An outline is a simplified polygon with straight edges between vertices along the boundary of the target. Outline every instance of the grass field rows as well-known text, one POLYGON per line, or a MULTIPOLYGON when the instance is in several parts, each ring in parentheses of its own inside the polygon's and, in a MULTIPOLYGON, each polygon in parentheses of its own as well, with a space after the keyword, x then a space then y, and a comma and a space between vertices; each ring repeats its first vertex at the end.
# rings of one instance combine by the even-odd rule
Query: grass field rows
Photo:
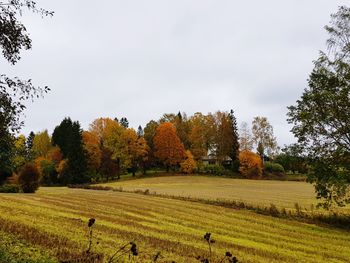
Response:
MULTIPOLYGON (((305 182, 285 181, 259 180, 236 179, 202 176, 167 176, 165 177, 157 177, 123 181, 101 184, 103 186, 107 186, 115 188, 121 188, 126 191, 144 190, 148 189, 151 193, 154 192, 167 195, 206 199, 210 200, 237 201, 242 201, 246 203, 258 206, 264 206, 268 207, 273 204, 280 208, 294 209, 296 202, 303 209, 312 210, 310 209, 315 208, 318 202, 315 197, 314 187, 310 184, 305 182)), ((350 206, 335 210, 350 213, 350 206)))
POLYGON ((95 250, 110 256, 120 244, 133 240, 138 244, 140 252, 139 263, 150 259, 157 251, 161 251, 164 257, 161 261, 196 262, 195 256, 207 253, 207 246, 203 240, 203 234, 210 231, 215 239, 214 250, 216 255, 222 255, 227 251, 231 251, 242 262, 350 262, 350 232, 261 215, 248 211, 234 210, 221 207, 170 199, 126 193, 60 188, 42 188, 39 192, 33 195, 15 194, 0 194, 0 230, 5 232, 14 234, 25 241, 46 251, 49 256, 61 258, 74 257, 87 248, 87 230, 86 223, 89 217, 96 217, 96 240, 100 244, 95 246, 95 250))

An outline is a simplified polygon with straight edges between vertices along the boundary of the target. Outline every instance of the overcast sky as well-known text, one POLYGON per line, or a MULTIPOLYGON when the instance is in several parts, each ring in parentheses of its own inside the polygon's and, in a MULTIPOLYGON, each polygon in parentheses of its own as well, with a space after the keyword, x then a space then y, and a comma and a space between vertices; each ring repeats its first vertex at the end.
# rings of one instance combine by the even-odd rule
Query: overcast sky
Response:
POLYGON ((280 145, 291 143, 294 139, 286 120, 287 106, 295 103, 307 85, 307 78, 313 67, 312 61, 317 58, 319 50, 324 50, 327 35, 323 28, 330 20, 330 14, 336 12, 339 5, 347 4, 348 1, 326 0, 255 0, 247 1, 195 0, 159 0, 155 1, 113 0, 88 1, 84 0, 52 0, 38 2, 40 6, 55 11, 54 17, 42 19, 37 15, 25 14, 23 20, 33 40, 33 49, 22 53, 22 60, 13 67, 0 58, 0 71, 9 75, 33 80, 36 85, 48 85, 52 90, 45 98, 28 105, 23 132, 47 130, 51 131, 67 116, 80 121, 84 130, 97 117, 127 117, 132 127, 143 126, 151 119, 158 120, 163 113, 183 111, 191 115, 196 112, 204 113, 234 109, 239 123, 243 121, 250 123, 254 116, 266 116, 272 125, 280 145))

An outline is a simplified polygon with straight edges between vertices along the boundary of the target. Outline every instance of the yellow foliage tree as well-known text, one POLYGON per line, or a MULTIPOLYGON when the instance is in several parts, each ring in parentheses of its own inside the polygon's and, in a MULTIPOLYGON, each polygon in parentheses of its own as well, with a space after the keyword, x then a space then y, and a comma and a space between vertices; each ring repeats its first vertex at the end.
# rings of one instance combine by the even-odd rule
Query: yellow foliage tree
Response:
POLYGON ((94 170, 98 170, 100 166, 102 153, 100 147, 100 142, 99 138, 96 133, 91 132, 87 131, 85 131, 82 133, 84 145, 84 148, 87 154, 87 160, 89 169, 94 170))
POLYGON ((35 156, 36 157, 42 156, 46 157, 48 153, 52 147, 51 139, 49 135, 47 130, 42 131, 44 132, 40 132, 36 134, 33 140, 33 144, 32 149, 35 156))
POLYGON ((125 128, 116 121, 109 118, 99 118, 95 120, 90 126, 89 131, 95 135, 99 140, 102 152, 105 148, 112 153, 111 159, 115 161, 117 173, 118 177, 119 177, 121 171, 126 169, 128 164, 126 141, 125 143, 121 138, 122 134, 125 128))
POLYGON ((91 123, 89 129, 90 132, 95 134, 98 138, 100 140, 101 144, 105 144, 105 140, 110 134, 110 133, 114 131, 120 127, 120 124, 116 121, 110 118, 98 118, 91 123))
POLYGON ((204 115, 200 113, 196 113, 191 119, 190 117, 190 123, 191 129, 189 134, 190 148, 191 152, 196 160, 200 160, 203 157, 207 155, 208 147, 207 142, 207 138, 206 136, 208 127, 206 124, 206 120, 204 115))
POLYGON ((24 135, 19 135, 14 141, 14 153, 15 153, 12 159, 12 162, 14 166, 15 170, 15 171, 19 171, 19 170, 26 162, 26 139, 24 135))
POLYGON ((90 134, 85 132, 85 137, 86 141, 90 141, 90 145, 91 150, 96 149, 99 143, 103 148, 107 149, 112 153, 111 158, 116 161, 118 176, 120 172, 124 172, 131 167, 134 175, 140 161, 146 160, 149 149, 145 140, 143 137, 139 137, 134 129, 124 127, 116 121, 109 118, 98 118, 90 126, 90 134))
POLYGON ((254 153, 250 151, 243 151, 239 153, 240 169, 239 168, 240 171, 245 177, 250 178, 260 178, 262 175, 263 166, 262 161, 259 155, 254 153))
POLYGON ((180 165, 181 172, 187 174, 191 174, 195 172, 197 168, 197 165, 192 154, 188 149, 186 152, 186 158, 180 165))

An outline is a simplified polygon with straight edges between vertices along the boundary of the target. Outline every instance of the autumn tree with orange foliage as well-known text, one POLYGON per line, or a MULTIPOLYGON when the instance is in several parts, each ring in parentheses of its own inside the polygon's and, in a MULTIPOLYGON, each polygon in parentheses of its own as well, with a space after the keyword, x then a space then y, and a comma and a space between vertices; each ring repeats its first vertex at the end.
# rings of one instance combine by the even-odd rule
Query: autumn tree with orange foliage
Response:
POLYGON ((100 141, 96 133, 91 132, 87 131, 83 131, 82 135, 83 137, 83 145, 85 152, 86 150, 88 168, 92 171, 96 171, 100 168, 102 152, 100 148, 100 141))
POLYGON ((56 166, 58 166, 58 165, 61 161, 63 159, 63 155, 59 147, 55 146, 53 146, 49 151, 47 155, 50 160, 55 163, 56 166))
POLYGON ((126 142, 128 161, 129 161, 128 168, 130 168, 133 175, 134 177, 138 168, 147 160, 147 156, 149 151, 149 148, 146 141, 142 136, 138 136, 135 130, 130 128, 124 130, 122 134, 122 141, 126 142))
POLYGON ((186 159, 180 164, 180 168, 181 172, 187 174, 191 174, 195 172, 197 168, 197 165, 193 155, 192 154, 188 149, 186 152, 186 159))
POLYGON ((165 166, 168 172, 170 167, 176 167, 186 158, 185 149, 181 141, 177 135, 176 130, 173 124, 169 122, 164 123, 160 124, 156 131, 156 134, 154 138, 155 155, 165 166))
POLYGON ((263 170, 263 166, 262 161, 259 155, 254 153, 250 151, 243 151, 239 153, 239 156, 240 166, 239 170, 245 177, 250 178, 254 178, 259 179, 262 175, 263 170))
POLYGON ((44 185, 54 185, 58 184, 58 169, 59 165, 63 158, 62 152, 61 151, 59 147, 55 146, 51 146, 51 149, 48 151, 46 155, 37 157, 34 162, 39 172, 40 176, 40 183, 44 185))

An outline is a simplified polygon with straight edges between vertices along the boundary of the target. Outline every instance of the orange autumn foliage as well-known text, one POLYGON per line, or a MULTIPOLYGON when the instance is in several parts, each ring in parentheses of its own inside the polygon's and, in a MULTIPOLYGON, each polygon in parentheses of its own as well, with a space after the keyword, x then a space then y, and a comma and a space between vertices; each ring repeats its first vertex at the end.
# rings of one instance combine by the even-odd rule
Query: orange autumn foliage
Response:
POLYGON ((53 147, 52 147, 48 153, 48 159, 54 162, 56 164, 54 165, 58 165, 63 158, 63 155, 59 147, 55 146, 53 147))
POLYGON ((100 142, 99 138, 96 133, 90 132, 85 130, 82 134, 83 138, 84 148, 87 154, 87 159, 89 168, 95 170, 99 169, 101 163, 101 159, 102 153, 100 147, 100 142))
POLYGON ((175 166, 182 162, 186 157, 185 150, 183 145, 176 133, 176 129, 173 124, 169 122, 164 123, 160 124, 156 131, 153 142, 155 149, 155 156, 168 168, 171 166, 175 166))
POLYGON ((122 134, 122 140, 127 143, 126 144, 127 148, 127 153, 133 163, 136 160, 147 160, 147 155, 149 151, 149 147, 148 147, 147 143, 143 137, 139 137, 135 131, 134 129, 128 128, 127 130, 126 128, 122 134))
POLYGON ((188 149, 186 152, 186 159, 180 164, 181 168, 181 172, 187 174, 191 174, 195 172, 197 168, 197 165, 195 159, 194 161, 194 156, 192 154, 188 149))
POLYGON ((35 166, 36 166, 41 176, 43 176, 42 165, 43 162, 47 162, 51 161, 47 158, 42 156, 37 157, 34 161, 35 166))
POLYGON ((250 178, 259 178, 262 176, 263 166, 262 161, 259 155, 247 150, 239 153, 239 156, 240 166, 239 170, 245 177, 250 178))
POLYGON ((57 168, 58 178, 60 178, 64 177, 64 175, 68 167, 68 160, 66 159, 62 159, 57 168))

